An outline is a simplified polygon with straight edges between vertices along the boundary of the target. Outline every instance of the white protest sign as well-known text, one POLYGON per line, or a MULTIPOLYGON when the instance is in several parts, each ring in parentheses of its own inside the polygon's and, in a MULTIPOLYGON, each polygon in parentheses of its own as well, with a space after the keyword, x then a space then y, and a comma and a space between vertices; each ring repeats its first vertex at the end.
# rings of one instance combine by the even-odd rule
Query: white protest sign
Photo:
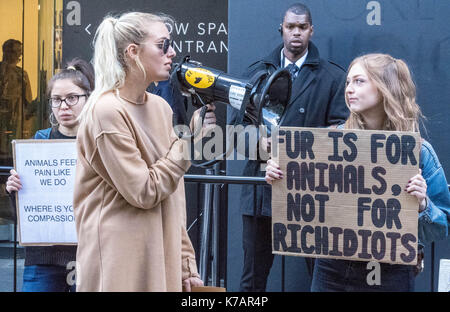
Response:
POLYGON ((17 194, 17 210, 19 230, 19 244, 24 245, 47 245, 76 244, 77 240, 73 210, 73 193, 76 164, 76 145, 75 140, 14 140, 13 144, 14 158, 14 166, 20 177, 22 188, 17 194))
POLYGON ((450 259, 441 259, 440 261, 439 276, 438 288, 438 292, 450 292, 450 259))

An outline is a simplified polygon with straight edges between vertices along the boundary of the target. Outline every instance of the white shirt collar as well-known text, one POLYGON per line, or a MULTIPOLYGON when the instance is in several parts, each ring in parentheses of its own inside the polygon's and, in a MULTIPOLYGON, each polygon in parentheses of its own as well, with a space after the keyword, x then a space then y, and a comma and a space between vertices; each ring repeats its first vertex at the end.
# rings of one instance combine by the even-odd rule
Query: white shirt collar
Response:
MULTIPOLYGON (((289 59, 285 57, 284 52, 284 47, 281 51, 281 64, 284 65, 284 68, 288 66, 288 65, 292 63, 289 59)), ((299 59, 295 62, 295 64, 298 68, 302 68, 301 67, 305 61, 308 54, 308 49, 305 54, 299 59)))

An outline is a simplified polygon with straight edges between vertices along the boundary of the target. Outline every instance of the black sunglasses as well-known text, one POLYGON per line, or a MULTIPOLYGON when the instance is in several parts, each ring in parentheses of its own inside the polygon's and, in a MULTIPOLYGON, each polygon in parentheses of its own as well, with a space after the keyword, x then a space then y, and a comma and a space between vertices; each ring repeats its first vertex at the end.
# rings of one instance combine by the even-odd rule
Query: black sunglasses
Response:
POLYGON ((160 50, 161 48, 163 52, 165 55, 168 51, 169 47, 172 47, 173 49, 173 40, 167 39, 166 37, 162 43, 158 43, 156 44, 160 50))

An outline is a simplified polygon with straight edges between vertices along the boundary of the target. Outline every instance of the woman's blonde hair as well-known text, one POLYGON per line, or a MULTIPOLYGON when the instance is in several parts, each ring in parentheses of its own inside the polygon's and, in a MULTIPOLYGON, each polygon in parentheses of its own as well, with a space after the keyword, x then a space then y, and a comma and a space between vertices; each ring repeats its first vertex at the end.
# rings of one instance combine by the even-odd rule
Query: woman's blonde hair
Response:
MULTIPOLYGON (((145 41, 148 35, 148 25, 157 22, 169 24, 174 23, 168 15, 137 12, 130 12, 117 17, 109 15, 105 17, 97 29, 95 35, 93 43, 94 47, 93 65, 95 73, 95 88, 83 109, 79 117, 80 121, 90 120, 93 109, 100 96, 110 91, 123 86, 129 67, 128 63, 129 61, 125 54, 127 46, 133 43, 138 45, 145 41)), ((145 80, 146 75, 145 70, 138 56, 135 61, 138 67, 142 72, 145 80)))
MULTIPOLYGON (((363 67, 369 78, 379 92, 381 102, 384 108, 386 114, 386 118, 383 130, 419 132, 419 120, 422 116, 420 109, 416 101, 416 88, 407 65, 403 60, 393 58, 392 56, 385 54, 368 54, 359 57, 352 61, 349 67, 349 72, 353 65, 358 64, 363 67)), ((346 98, 346 103, 350 110, 350 115, 345 124, 345 128, 350 129, 365 129, 365 122, 360 114, 352 112, 346 98)))

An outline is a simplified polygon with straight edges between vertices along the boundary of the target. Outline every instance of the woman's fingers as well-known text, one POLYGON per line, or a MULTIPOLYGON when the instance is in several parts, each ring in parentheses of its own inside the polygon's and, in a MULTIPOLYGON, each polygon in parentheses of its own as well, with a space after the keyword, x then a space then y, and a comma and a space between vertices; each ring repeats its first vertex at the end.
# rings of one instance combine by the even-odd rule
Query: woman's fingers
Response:
POLYGON ((273 170, 275 171, 266 171, 266 176, 267 176, 272 179, 279 179, 283 178, 283 175, 281 171, 277 171, 273 170))
POLYGON ((415 192, 419 192, 423 195, 421 196, 426 196, 426 188, 425 188, 421 186, 416 185, 412 185, 408 187, 407 186, 406 191, 411 194, 412 192, 417 191, 415 192))
POLYGON ((186 292, 191 292, 191 288, 190 281, 188 280, 184 280, 183 283, 183 290, 186 292))
POLYGON ((210 111, 215 111, 216 107, 214 103, 209 103, 211 104, 207 104, 207 110, 210 111))
POLYGON ((423 182, 427 183, 426 182, 422 175, 418 174, 419 175, 416 175, 409 180, 409 182, 418 181, 423 182))
POLYGON ((216 125, 216 116, 214 112, 216 108, 213 102, 209 104, 207 104, 207 111, 205 115, 205 117, 203 121, 203 127, 205 128, 209 128, 216 125))
POLYGON ((419 203, 419 212, 423 211, 426 207, 427 187, 427 185, 426 181, 421 174, 421 171, 416 175, 409 180, 408 183, 405 188, 405 191, 409 194, 416 197, 419 203))
POLYGON ((274 167, 270 167, 270 169, 271 170, 267 171, 272 177, 277 178, 282 178, 283 176, 283 172, 281 170, 274 167))
POLYGON ((270 159, 267 161, 267 165, 275 168, 280 169, 279 165, 272 159, 270 159))
POLYGON ((194 277, 190 277, 192 278, 188 278, 183 281, 183 291, 187 292, 191 292, 193 286, 195 287, 199 287, 203 286, 203 282, 200 278, 194 277))
POLYGON ((214 112, 207 112, 204 119, 204 126, 216 125, 216 117, 214 112))
POLYGON ((13 168, 11 171, 10 169, 10 174, 11 174, 8 178, 6 184, 6 191, 9 193, 15 192, 19 191, 22 187, 22 186, 19 175, 17 173, 13 168))
POLYGON ((406 192, 410 193, 413 191, 419 191, 425 194, 422 195, 426 196, 427 184, 426 182, 420 174, 420 176, 416 176, 411 179, 406 186, 405 191, 408 191, 406 192))
POLYGON ((265 179, 268 184, 273 184, 271 183, 275 180, 278 180, 283 178, 283 173, 280 169, 277 163, 270 159, 267 163, 265 179))

